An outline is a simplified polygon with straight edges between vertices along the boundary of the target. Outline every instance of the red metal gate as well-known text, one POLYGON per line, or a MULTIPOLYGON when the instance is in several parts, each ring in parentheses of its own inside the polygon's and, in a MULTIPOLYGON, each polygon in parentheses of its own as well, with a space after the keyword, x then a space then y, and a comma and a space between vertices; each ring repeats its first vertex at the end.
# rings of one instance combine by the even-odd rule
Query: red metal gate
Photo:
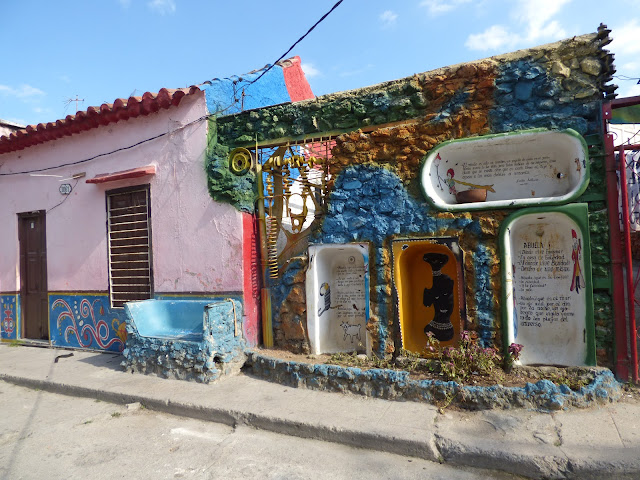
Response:
MULTIPOLYGON (((630 376, 634 383, 638 384, 638 336, 635 317, 635 304, 640 305, 640 299, 636 295, 637 279, 634 283, 631 249, 630 227, 625 156, 625 150, 640 150, 640 145, 622 145, 614 148, 613 135, 607 132, 605 142, 607 183, 607 195, 609 214, 611 254, 612 267, 616 349, 615 368, 617 378, 627 382, 630 376), (618 186, 616 171, 619 175, 622 213, 621 217, 622 231, 620 230, 618 196, 618 186), (616 166, 616 149, 619 154, 619 162, 616 166)), ((613 109, 626 107, 640 104, 640 96, 613 100, 603 105, 603 118, 608 132, 608 122, 611 118, 613 109)), ((636 276, 640 280, 640 270, 636 276)))

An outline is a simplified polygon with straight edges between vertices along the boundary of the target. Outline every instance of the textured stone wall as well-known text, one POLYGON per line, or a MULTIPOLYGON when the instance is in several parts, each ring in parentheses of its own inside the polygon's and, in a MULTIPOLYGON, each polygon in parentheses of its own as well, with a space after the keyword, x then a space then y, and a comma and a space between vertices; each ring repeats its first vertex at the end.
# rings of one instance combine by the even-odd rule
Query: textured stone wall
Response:
POLYGON ((565 384, 557 385, 548 380, 541 380, 535 383, 527 383, 525 387, 506 387, 499 385, 488 387, 464 386, 452 381, 430 380, 412 380, 408 372, 386 369, 363 369, 352 367, 284 361, 249 352, 245 369, 255 376, 293 387, 353 394, 395 400, 453 404, 466 409, 477 410, 500 408, 529 408, 547 410, 561 410, 570 407, 590 407, 597 404, 604 405, 618 400, 622 394, 620 385, 608 369, 590 369, 588 375, 591 379, 588 385, 574 392, 565 384))
MULTIPOLYGON (((553 129, 572 128, 587 138, 592 148, 591 165, 592 181, 579 201, 589 202, 592 249, 598 254, 593 266, 594 284, 597 288, 596 320, 598 324, 597 344, 602 360, 611 350, 611 308, 604 166, 600 150, 602 140, 600 107, 602 97, 610 93, 611 57, 603 48, 608 41, 605 31, 544 46, 466 64, 449 67, 362 89, 324 96, 314 100, 282 105, 219 118, 217 142, 227 148, 252 145, 255 141, 273 143, 319 135, 338 135, 329 166, 334 180, 323 222, 310 238, 314 242, 368 241, 372 243, 371 318, 367 329, 373 334, 375 351, 381 355, 396 350, 394 331, 397 325, 391 290, 390 242, 393 235, 457 236, 465 254, 465 288, 469 326, 477 331, 485 343, 500 343, 500 266, 497 249, 499 222, 510 212, 490 210, 471 213, 447 213, 436 211, 427 204, 420 190, 418 176, 424 156, 433 148, 445 140, 538 127, 553 129)), ((305 313, 300 302, 304 261, 289 264, 279 281, 272 282, 276 345, 300 351, 307 351, 305 313)))

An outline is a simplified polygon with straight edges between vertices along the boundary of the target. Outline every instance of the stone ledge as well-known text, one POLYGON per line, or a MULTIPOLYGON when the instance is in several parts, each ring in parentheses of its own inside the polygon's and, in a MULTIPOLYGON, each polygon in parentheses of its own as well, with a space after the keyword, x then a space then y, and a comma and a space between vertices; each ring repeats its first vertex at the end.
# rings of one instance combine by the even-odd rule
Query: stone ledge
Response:
POLYGON ((622 397, 621 385, 608 369, 592 368, 594 378, 590 384, 575 392, 565 385, 557 385, 548 380, 541 380, 535 383, 528 383, 523 387, 507 387, 500 385, 486 387, 461 385, 452 381, 410 379, 409 372, 386 369, 365 369, 322 364, 310 364, 273 358, 248 350, 244 371, 253 376, 292 387, 354 394, 390 400, 423 402, 437 405, 444 403, 470 410, 525 408, 548 412, 571 408, 583 408, 615 402, 622 397))

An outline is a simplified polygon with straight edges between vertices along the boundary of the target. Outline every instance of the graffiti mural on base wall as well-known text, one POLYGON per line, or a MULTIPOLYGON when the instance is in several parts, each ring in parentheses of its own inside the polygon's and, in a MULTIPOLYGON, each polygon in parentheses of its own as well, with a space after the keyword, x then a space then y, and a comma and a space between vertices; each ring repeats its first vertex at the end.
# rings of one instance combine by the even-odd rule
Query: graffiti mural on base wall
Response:
POLYGON ((51 343, 57 346, 66 346, 80 348, 96 349, 120 352, 124 349, 126 334, 123 309, 111 309, 108 294, 49 294, 51 343))
POLYGON ((18 307, 18 294, 12 294, 10 295, 0 295, 0 330, 1 334, 0 338, 11 340, 16 339, 18 335, 18 320, 19 316, 18 307))

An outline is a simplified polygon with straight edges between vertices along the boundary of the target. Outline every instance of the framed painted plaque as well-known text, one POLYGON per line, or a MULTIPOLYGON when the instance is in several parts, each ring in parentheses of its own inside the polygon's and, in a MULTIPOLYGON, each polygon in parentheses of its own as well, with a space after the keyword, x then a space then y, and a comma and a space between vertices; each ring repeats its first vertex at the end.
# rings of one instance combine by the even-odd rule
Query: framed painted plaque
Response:
POLYGON ((309 265, 306 277, 307 325, 312 354, 346 352, 354 352, 370 354, 371 345, 366 327, 369 316, 369 243, 352 243, 350 244, 322 244, 309 246, 309 265))
POLYGON ((587 204, 574 204, 568 206, 524 209, 508 217, 501 228, 501 238, 503 285, 503 334, 505 350, 512 342, 523 345, 519 363, 523 365, 541 365, 574 366, 595 365, 595 333, 587 204))
POLYGON ((541 129, 530 130, 447 141, 437 146, 426 156, 421 173, 421 183, 425 197, 435 208, 451 211, 522 207, 527 206, 566 204, 574 200, 584 192, 589 182, 589 169, 588 148, 586 142, 576 131, 569 129, 556 131, 541 129))

